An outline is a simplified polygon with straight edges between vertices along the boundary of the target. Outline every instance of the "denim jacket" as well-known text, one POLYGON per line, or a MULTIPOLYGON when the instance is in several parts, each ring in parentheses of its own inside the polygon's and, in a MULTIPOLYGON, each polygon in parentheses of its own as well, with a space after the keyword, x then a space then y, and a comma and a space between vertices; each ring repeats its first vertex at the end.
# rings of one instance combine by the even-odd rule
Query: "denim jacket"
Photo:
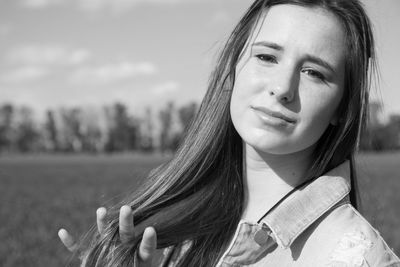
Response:
MULTIPOLYGON (((257 267, 278 266, 333 266, 337 267, 386 266, 400 266, 400 260, 388 246, 377 231, 366 220, 349 202, 350 182, 349 176, 350 170, 349 162, 347 161, 312 182, 301 189, 296 191, 287 198, 258 223, 249 221, 241 220, 238 225, 232 241, 218 262, 217 267, 228 267, 251 266, 257 267)), ((174 249, 166 249, 164 260, 161 266, 174 267, 190 245, 190 241, 174 249)))

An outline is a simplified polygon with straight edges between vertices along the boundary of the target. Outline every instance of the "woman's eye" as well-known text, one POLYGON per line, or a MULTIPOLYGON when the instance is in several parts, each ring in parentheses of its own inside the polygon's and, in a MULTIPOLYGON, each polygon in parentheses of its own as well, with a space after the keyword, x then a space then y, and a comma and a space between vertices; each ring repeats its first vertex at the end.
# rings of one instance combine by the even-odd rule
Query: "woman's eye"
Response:
POLYGON ((277 60, 275 56, 266 54, 259 54, 261 55, 256 55, 256 57, 260 60, 264 62, 275 63, 277 63, 277 60))
POLYGON ((303 72, 312 77, 322 81, 326 79, 325 78, 323 74, 317 71, 310 69, 307 69, 303 70, 303 72))

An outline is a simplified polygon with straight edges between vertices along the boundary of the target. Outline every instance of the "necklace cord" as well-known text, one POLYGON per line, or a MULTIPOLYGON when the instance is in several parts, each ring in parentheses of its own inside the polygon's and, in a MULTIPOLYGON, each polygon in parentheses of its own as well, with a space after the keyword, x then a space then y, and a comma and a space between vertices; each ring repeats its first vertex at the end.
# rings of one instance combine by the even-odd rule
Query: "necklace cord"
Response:
POLYGON ((298 185, 292 189, 286 194, 275 204, 256 222, 259 224, 263 218, 264 218, 273 210, 280 204, 288 197, 293 193, 302 187, 312 182, 312 181, 316 179, 314 178, 307 180, 304 182, 298 185))

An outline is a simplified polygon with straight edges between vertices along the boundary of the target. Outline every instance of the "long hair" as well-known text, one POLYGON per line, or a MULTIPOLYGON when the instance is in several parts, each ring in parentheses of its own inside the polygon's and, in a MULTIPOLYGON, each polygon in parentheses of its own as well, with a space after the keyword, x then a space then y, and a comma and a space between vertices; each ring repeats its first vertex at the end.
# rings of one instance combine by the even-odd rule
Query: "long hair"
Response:
MULTIPOLYGON (((373 39, 369 21, 359 1, 353 0, 256 0, 250 7, 233 30, 221 52, 209 80, 208 89, 199 110, 175 156, 168 162, 153 170, 146 179, 146 183, 127 199, 122 204, 131 206, 134 213, 135 236, 128 245, 119 242, 118 223, 119 205, 110 209, 108 226, 105 234, 101 236, 93 230, 90 243, 83 251, 85 266, 128 266, 133 264, 135 252, 138 248, 145 228, 152 225, 157 233, 157 247, 162 248, 179 245, 186 241, 191 241, 191 246, 179 262, 179 266, 214 266, 222 254, 235 231, 243 210, 244 197, 242 164, 243 160, 242 141, 232 124, 229 110, 230 100, 235 79, 235 67, 248 41, 266 10, 272 6, 280 4, 292 4, 310 7, 321 7, 336 15, 343 24, 349 49, 346 59, 345 93, 339 106, 340 123, 336 126, 329 126, 318 142, 315 154, 315 160, 310 171, 310 178, 319 176, 348 159, 352 159, 357 146, 358 137, 363 125, 367 110, 369 83, 368 65, 375 66, 374 60, 373 39)), ((352 203, 356 205, 354 188, 350 194, 352 203)))

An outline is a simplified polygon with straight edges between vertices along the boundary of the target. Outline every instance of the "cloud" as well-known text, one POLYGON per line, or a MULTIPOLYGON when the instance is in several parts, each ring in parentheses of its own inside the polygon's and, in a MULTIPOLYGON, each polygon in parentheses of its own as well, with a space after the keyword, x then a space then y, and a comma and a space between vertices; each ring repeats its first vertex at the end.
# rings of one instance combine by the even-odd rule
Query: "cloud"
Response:
POLYGON ((124 12, 138 5, 144 4, 148 4, 167 5, 184 3, 197 2, 204 2, 208 0, 20 0, 20 4, 22 7, 34 9, 41 9, 46 8, 52 6, 59 6, 72 5, 81 10, 87 12, 94 13, 102 11, 118 13, 124 12))
POLYGON ((131 8, 139 4, 175 4, 183 2, 190 2, 190 0, 184 0, 186 1, 180 0, 111 0, 113 1, 107 0, 81 0, 77 2, 79 8, 86 11, 91 11, 110 10, 119 13, 131 8))
POLYGON ((0 81, 4 83, 19 83, 30 82, 35 81, 44 77, 50 73, 47 69, 41 67, 31 66, 23 66, 25 67, 21 67, 13 69, 3 72, 1 76, 0 77, 0 81))
POLYGON ((159 96, 160 96, 176 92, 180 89, 180 84, 174 81, 170 81, 157 85, 151 89, 151 91, 154 95, 159 96))
POLYGON ((6 60, 11 63, 23 64, 28 65, 71 65, 80 64, 85 62, 91 57, 91 53, 85 49, 69 49, 65 47, 56 45, 24 45, 16 47, 7 53, 6 60))
POLYGON ((210 24, 214 25, 215 24, 223 24, 228 23, 232 20, 231 16, 225 11, 222 10, 215 12, 211 18, 210 23, 210 24))
POLYGON ((50 7, 48 6, 61 4, 66 1, 62 0, 20 0, 20 5, 27 8, 38 9, 50 7))
POLYGON ((0 36, 4 36, 10 33, 11 29, 11 26, 7 24, 0 24, 0 36))
POLYGON ((3 75, 0 76, 2 82, 17 82, 37 80, 51 74, 55 74, 64 81, 80 85, 113 83, 129 79, 140 76, 147 76, 156 74, 158 71, 157 67, 151 62, 132 62, 127 60, 110 63, 101 63, 100 58, 96 58, 91 52, 85 49, 74 49, 58 45, 41 44, 43 45, 23 45, 14 48, 6 52, 3 68, 3 75))
POLYGON ((81 65, 87 62, 91 56, 91 54, 88 50, 82 49, 70 49, 62 46, 54 45, 21 45, 13 48, 5 53, 4 60, 0 61, 2 69, 0 76, 0 82, 8 84, 14 84, 29 83, 35 81, 37 81, 57 72, 61 73, 65 73, 65 67, 73 68, 81 65))
POLYGON ((107 83, 116 82, 127 79, 139 76, 146 76, 153 75, 157 73, 157 69, 155 65, 149 62, 134 63, 130 62, 118 62, 120 63, 107 64, 96 66, 88 66, 82 67, 78 69, 72 74, 71 81, 75 83, 107 83))

